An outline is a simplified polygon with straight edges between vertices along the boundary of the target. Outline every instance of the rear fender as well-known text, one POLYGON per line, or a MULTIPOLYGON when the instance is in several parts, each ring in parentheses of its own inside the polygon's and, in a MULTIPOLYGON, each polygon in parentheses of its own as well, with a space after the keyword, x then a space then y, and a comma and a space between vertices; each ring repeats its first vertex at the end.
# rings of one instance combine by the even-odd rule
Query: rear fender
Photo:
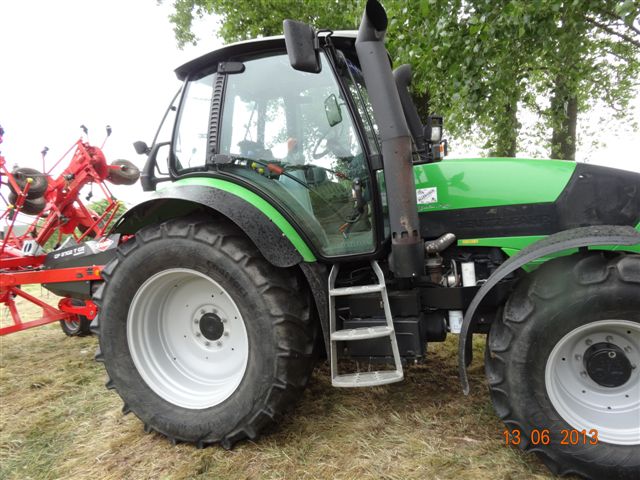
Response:
POLYGON ((487 280, 478 291, 465 313, 459 340, 459 373, 464 393, 468 394, 470 389, 466 369, 472 358, 472 335, 477 322, 475 315, 478 308, 489 292, 506 276, 527 264, 537 259, 570 249, 593 246, 635 246, 640 245, 640 232, 629 226, 593 226, 572 229, 556 233, 526 247, 503 263, 487 280))

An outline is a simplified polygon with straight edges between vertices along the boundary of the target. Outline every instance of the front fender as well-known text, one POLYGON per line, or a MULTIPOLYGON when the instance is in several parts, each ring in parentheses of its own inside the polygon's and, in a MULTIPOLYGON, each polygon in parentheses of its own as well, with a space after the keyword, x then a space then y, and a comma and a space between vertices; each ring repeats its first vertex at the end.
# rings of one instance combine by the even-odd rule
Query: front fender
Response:
POLYGON ((459 373, 464 393, 468 394, 470 390, 466 368, 471 361, 472 353, 472 335, 477 322, 474 317, 477 309, 490 290, 501 280, 511 273, 531 262, 542 257, 571 249, 593 246, 614 245, 626 246, 640 245, 640 232, 629 226, 589 226, 563 231, 549 236, 523 249, 503 263, 487 280, 478 291, 465 313, 459 340, 459 373))
POLYGON ((209 178, 194 178, 178 182, 156 193, 153 198, 138 205, 126 212, 113 229, 113 233, 132 234, 147 225, 160 222, 197 211, 204 210, 223 215, 237 225, 253 242, 267 260, 277 267, 290 267, 301 262, 315 262, 316 258, 308 246, 286 218, 262 197, 241 186, 225 180, 209 178))

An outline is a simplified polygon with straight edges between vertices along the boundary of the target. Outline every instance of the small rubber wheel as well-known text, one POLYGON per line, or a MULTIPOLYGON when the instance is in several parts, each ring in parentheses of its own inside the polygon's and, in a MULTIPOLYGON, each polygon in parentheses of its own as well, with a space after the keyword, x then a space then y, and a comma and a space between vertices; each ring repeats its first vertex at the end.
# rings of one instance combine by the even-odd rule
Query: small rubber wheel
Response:
POLYGON ((79 337, 91 335, 90 324, 92 323, 84 316, 78 315, 78 321, 60 321, 61 328, 64 333, 68 336, 72 337, 77 336, 79 337))
POLYGON ((487 345, 486 370, 491 395, 495 409, 521 448, 536 452, 553 473, 560 475, 576 474, 588 479, 638 479, 640 473, 640 255, 588 252, 549 261, 518 285, 506 304, 501 318, 492 325, 487 345))
POLYGON ((116 185, 132 185, 136 183, 140 176, 140 171, 133 163, 127 160, 122 159, 120 160, 116 160, 110 165, 109 172, 107 176, 107 180, 116 185), (111 168, 113 167, 119 167, 117 168, 111 168))
MULTIPOLYGON (((48 181, 47 176, 43 173, 31 168, 24 167, 15 169, 12 173, 16 183, 22 191, 24 189, 30 177, 32 182, 28 192, 27 193, 27 199, 36 199, 39 197, 43 196, 47 189, 48 185, 48 181)), ((14 190, 13 185, 9 182, 9 187, 12 193, 18 193, 14 190)))
POLYGON ((99 315, 92 327, 99 332, 100 350, 96 358, 104 362, 109 378, 107 386, 116 390, 124 400, 123 412, 131 411, 141 419, 147 431, 156 431, 175 441, 193 442, 200 446, 220 442, 226 449, 243 438, 254 439, 296 403, 311 374, 317 325, 310 317, 309 294, 300 288, 296 271, 272 267, 237 227, 209 216, 178 219, 145 228, 119 247, 117 255, 103 270, 104 283, 93 297, 99 307, 99 315))
MULTIPOLYGON (((28 195, 24 202, 20 211, 21 213, 29 215, 38 215, 44 210, 46 206, 46 202, 45 198, 41 196, 37 198, 29 198, 28 195)), ((17 200, 17 196, 13 191, 9 195, 9 203, 15 205, 17 200)))

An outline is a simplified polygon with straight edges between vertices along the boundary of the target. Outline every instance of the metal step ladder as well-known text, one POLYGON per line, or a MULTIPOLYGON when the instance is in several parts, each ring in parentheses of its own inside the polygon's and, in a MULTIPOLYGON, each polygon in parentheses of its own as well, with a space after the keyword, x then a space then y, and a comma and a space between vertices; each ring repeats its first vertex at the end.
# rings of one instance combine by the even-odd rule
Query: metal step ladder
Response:
POLYGON ((371 262, 371 266, 378 280, 377 284, 336 288, 335 284, 339 271, 339 265, 335 264, 332 268, 329 277, 329 303, 330 337, 330 361, 332 381, 332 385, 338 387, 364 387, 382 385, 400 381, 404 378, 390 307, 384 276, 376 260, 371 262), (338 371, 338 361, 337 342, 374 339, 389 336, 394 359, 395 369, 391 370, 360 372, 340 375, 338 371), (336 314, 335 297, 368 293, 379 292, 382 298, 386 322, 386 326, 364 327, 349 329, 336 330, 336 314))

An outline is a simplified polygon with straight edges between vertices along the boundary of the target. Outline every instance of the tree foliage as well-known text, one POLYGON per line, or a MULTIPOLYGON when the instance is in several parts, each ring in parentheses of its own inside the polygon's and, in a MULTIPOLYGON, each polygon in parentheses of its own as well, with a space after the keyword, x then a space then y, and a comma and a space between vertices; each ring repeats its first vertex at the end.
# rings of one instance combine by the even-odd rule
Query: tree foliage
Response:
MULTIPOLYGON (((411 63, 414 71, 414 95, 421 113, 436 112, 444 115, 451 133, 460 138, 472 133, 484 138, 486 151, 495 155, 513 156, 519 151, 524 134, 520 121, 523 110, 535 112, 538 119, 536 142, 546 144, 552 157, 575 158, 577 116, 599 103, 609 107, 617 118, 628 119, 631 114, 628 107, 639 86, 640 70, 640 2, 636 0, 404 0, 385 0, 385 4, 390 18, 388 46, 396 64, 411 63)), ((226 42, 282 33, 282 19, 287 18, 302 20, 319 28, 344 29, 357 28, 365 1, 315 0, 176 0, 174 13, 171 18, 179 45, 197 41, 192 32, 192 18, 215 14, 220 20, 219 34, 226 42)))

